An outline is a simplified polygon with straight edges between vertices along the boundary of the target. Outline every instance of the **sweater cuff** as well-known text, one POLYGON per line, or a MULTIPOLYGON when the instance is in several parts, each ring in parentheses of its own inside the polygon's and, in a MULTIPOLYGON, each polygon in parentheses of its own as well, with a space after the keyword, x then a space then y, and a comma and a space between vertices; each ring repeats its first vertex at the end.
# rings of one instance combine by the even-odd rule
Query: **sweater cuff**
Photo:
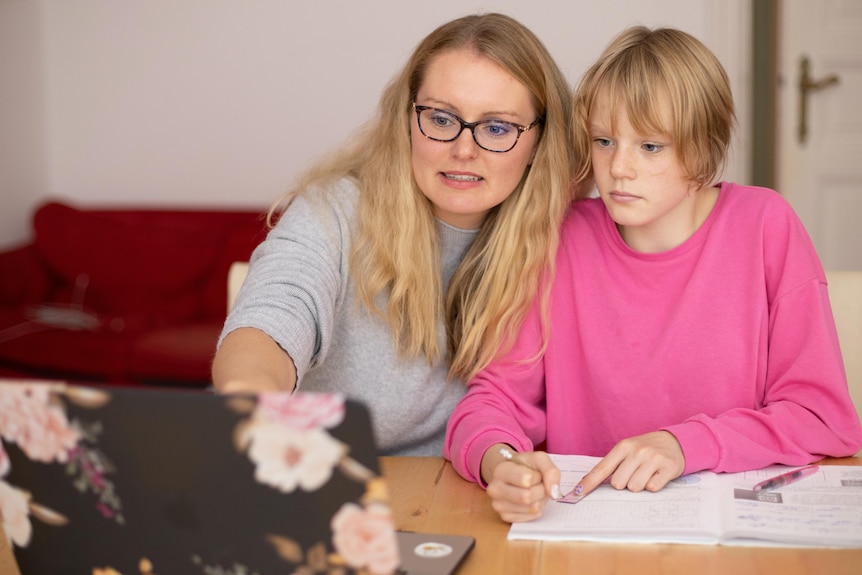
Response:
POLYGON ((501 443, 510 445, 517 451, 533 451, 533 444, 525 438, 516 436, 502 429, 490 429, 477 434, 467 447, 465 454, 466 470, 469 476, 465 478, 478 483, 483 489, 488 487, 481 476, 481 462, 486 451, 494 444, 501 443))
POLYGON ((689 421, 660 429, 674 435, 681 447, 685 461, 683 475, 689 474, 704 470, 710 470, 716 468, 720 459, 720 448, 709 428, 698 421, 689 421))

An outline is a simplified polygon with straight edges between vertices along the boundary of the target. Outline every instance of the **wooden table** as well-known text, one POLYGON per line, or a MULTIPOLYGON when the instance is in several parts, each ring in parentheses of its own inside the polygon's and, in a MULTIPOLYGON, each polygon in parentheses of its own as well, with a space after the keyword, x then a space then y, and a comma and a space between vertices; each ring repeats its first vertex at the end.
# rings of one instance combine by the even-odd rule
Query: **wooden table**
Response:
MULTIPOLYGON (((393 508, 399 529, 417 531, 471 535, 476 538, 476 545, 456 575, 588 574, 593 575, 624 574, 649 575, 653 574, 780 575, 862 575, 862 549, 826 549, 741 547, 710 545, 632 544, 616 543, 507 541, 508 525, 499 519, 490 506, 488 497, 481 488, 462 479, 447 461, 440 458, 383 457, 381 462, 390 487, 393 508)), ((862 458, 829 459, 822 464, 834 463, 862 465, 862 458)))
MULTIPOLYGON (((644 544, 640 545, 572 542, 507 541, 508 525, 500 520, 489 504, 489 499, 481 488, 464 480, 441 458, 383 457, 381 461, 384 473, 389 481, 393 508, 399 529, 437 533, 466 534, 476 538, 476 545, 456 575, 531 575, 576 573, 594 575, 635 574, 766 575, 860 575, 862 571, 862 549, 843 550, 823 549, 733 547, 702 545, 644 544)), ((0 575, 20 575, 3 534, 0 529, 0 575)), ((848 458, 821 462, 862 465, 862 458, 848 458)))

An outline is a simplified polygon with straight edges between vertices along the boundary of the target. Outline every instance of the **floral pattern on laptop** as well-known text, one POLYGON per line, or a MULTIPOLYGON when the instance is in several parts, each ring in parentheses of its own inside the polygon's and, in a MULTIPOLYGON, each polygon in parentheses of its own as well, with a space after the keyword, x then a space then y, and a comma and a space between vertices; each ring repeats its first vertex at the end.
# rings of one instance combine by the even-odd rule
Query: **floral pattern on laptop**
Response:
MULTIPOLYGON (((396 572, 400 559, 385 480, 351 455, 350 438, 343 429, 332 433, 345 420, 346 402, 340 394, 294 393, 266 393, 255 396, 218 396, 217 411, 236 423, 227 429, 224 457, 246 458, 252 474, 247 483, 278 494, 316 493, 329 502, 334 492, 352 491, 348 502, 328 504, 333 517, 317 516, 329 524, 331 541, 317 540, 306 533, 297 536, 278 531, 281 525, 261 530, 257 540, 273 553, 274 564, 283 564, 286 571, 277 568, 277 572, 386 574, 396 572)), ((121 463, 133 447, 113 442, 120 419, 110 420, 98 411, 118 397, 113 390, 39 381, 0 385, 0 521, 11 547, 27 549, 39 529, 75 529, 77 515, 87 507, 73 506, 66 495, 48 506, 39 498, 56 489, 42 488, 25 489, 11 481, 13 466, 33 467, 40 475, 47 466, 60 466, 51 481, 66 479, 72 484, 67 491, 92 498, 92 518, 82 518, 88 532, 104 520, 121 529, 133 527, 141 511, 125 510, 119 495, 130 476, 122 473, 99 447, 101 441, 121 463)), ((88 569, 94 575, 150 575, 163 572, 171 562, 140 537, 133 542, 134 557, 123 556, 122 563, 110 559, 88 569)), ((250 566, 257 557, 213 557, 202 548, 185 550, 185 572, 228 575, 275 575, 250 566)), ((140 409, 137 416, 147 422, 146 409, 140 409)))
POLYGON ((239 400, 232 404, 239 411, 250 410, 249 417, 239 424, 236 431, 237 447, 244 451, 255 465, 255 479, 283 492, 292 492, 298 488, 307 491, 317 490, 329 481, 336 469, 345 476, 366 486, 360 504, 346 502, 331 519, 335 554, 326 554, 322 541, 305 550, 291 538, 276 534, 269 535, 268 540, 285 560, 312 573, 323 572, 330 568, 346 565, 374 573, 392 573, 399 566, 399 554, 385 482, 349 455, 349 447, 326 431, 342 423, 345 411, 344 398, 338 394, 296 394, 261 393, 253 407, 239 400))
POLYGON ((39 503, 39 494, 27 492, 6 482, 12 466, 4 445, 13 443, 31 460, 51 464, 63 464, 79 492, 91 492, 97 496, 96 507, 104 517, 123 523, 122 505, 112 483, 104 475, 112 470, 111 462, 95 446, 101 431, 99 425, 78 420, 68 421, 64 401, 84 407, 93 408, 103 406, 109 399, 109 394, 93 389, 77 387, 73 388, 60 383, 37 382, 0 386, 0 515, 7 538, 11 545, 25 547, 29 544, 33 529, 31 517, 49 525, 59 526, 69 522, 60 510, 52 509, 39 503))

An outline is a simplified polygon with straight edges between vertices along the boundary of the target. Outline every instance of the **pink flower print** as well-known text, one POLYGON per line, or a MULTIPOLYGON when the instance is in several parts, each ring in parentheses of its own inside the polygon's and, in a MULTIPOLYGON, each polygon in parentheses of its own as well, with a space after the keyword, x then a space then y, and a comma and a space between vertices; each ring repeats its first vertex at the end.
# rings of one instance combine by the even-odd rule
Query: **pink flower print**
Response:
POLYGON ((63 463, 67 461, 69 450, 75 447, 79 440, 79 433, 69 425, 65 414, 61 407, 51 402, 50 388, 43 383, 4 386, 0 391, 0 435, 9 442, 17 444, 30 459, 45 462, 57 461, 63 463))
POLYGON ((109 519, 114 517, 115 514, 113 509, 104 504, 100 502, 96 506, 97 510, 102 514, 102 516, 109 519))
POLYGON ((400 560, 391 511, 388 506, 371 504, 366 510, 354 503, 345 503, 331 520, 334 547, 348 565, 355 568, 365 568, 375 575, 393 573, 399 566, 400 560))
MULTIPOLYGON (((80 446, 69 451, 69 462, 66 468, 67 474, 74 476, 74 485, 81 492, 89 491, 98 496, 99 500, 96 506, 103 516, 113 520, 120 524, 124 524, 125 520, 122 511, 122 504, 113 484, 106 475, 113 470, 113 465, 99 450, 89 447, 82 442, 80 446)), ((87 433, 86 428, 82 433, 87 433)))
POLYGON ((97 492, 101 491, 106 487, 106 482, 102 471, 96 470, 89 478, 89 482, 92 489, 97 492))
POLYGON ((344 398, 341 394, 307 393, 298 392, 293 394, 265 392, 259 395, 255 416, 280 422, 284 425, 295 429, 304 430, 319 428, 332 428, 340 424, 343 419, 345 411, 344 398))
POLYGON ((9 544, 24 548, 29 544, 32 532, 32 527, 29 515, 29 506, 28 497, 25 492, 10 485, 4 481, 0 480, 0 519, 9 544))
POLYGON ((344 446, 321 429, 312 429, 304 431, 288 428, 280 423, 264 420, 253 420, 245 430, 250 444, 248 455, 256 465, 255 476, 257 481, 274 487, 283 492, 292 492, 298 487, 306 491, 313 491, 319 488, 329 480, 335 467, 344 454, 344 446))

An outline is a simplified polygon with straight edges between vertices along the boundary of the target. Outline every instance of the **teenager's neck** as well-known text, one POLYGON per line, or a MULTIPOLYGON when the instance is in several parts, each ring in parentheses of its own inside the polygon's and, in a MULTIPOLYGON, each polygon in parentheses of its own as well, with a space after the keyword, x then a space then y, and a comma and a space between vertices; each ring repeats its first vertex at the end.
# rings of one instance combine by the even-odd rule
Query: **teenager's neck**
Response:
POLYGON ((662 222, 657 222, 652 226, 622 226, 618 224, 616 226, 624 242, 633 250, 642 253, 659 253, 671 250, 681 245, 691 237, 701 226, 706 220, 717 202, 720 191, 718 187, 703 187, 691 192, 691 218, 681 219, 677 225, 670 226, 662 222))

